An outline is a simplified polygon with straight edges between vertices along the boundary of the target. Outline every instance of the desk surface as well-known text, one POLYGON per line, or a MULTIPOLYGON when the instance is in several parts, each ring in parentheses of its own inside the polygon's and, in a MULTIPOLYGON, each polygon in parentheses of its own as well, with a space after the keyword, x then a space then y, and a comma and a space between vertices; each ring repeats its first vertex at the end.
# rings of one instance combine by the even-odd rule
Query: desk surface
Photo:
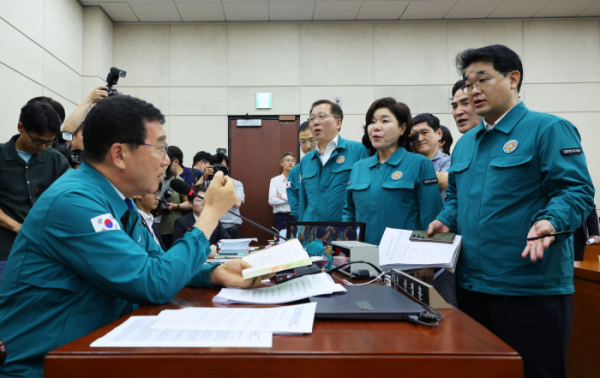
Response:
MULTIPOLYGON (((306 377, 317 372, 323 376, 361 377, 395 373, 413 377, 430 377, 439 374, 446 377, 522 377, 522 362, 517 353, 486 329, 457 309, 441 311, 445 318, 437 329, 414 325, 407 322, 367 321, 315 321, 312 335, 274 335, 272 348, 90 348, 91 343, 125 321, 126 317, 51 352, 45 359, 45 377, 141 377, 195 373, 207 377, 261 377, 271 374, 282 374, 286 377, 306 377)), ((156 315, 162 310, 192 306, 223 307, 228 306, 213 303, 212 299, 219 291, 215 289, 199 289, 186 287, 169 304, 143 307, 130 315, 156 315)))
POLYGON ((596 281, 600 282, 600 261, 575 261, 575 269, 574 273, 575 277, 580 278, 596 281))

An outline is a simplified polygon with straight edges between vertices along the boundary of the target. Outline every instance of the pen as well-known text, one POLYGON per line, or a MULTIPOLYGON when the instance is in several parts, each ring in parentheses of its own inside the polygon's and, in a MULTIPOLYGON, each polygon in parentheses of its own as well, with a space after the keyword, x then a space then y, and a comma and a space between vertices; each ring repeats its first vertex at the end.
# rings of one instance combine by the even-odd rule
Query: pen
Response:
POLYGON ((535 237, 527 238, 527 241, 537 240, 540 239, 547 237, 557 236, 560 235, 570 234, 576 232, 573 230, 567 230, 569 231, 565 231, 554 233, 552 233, 547 235, 535 237))

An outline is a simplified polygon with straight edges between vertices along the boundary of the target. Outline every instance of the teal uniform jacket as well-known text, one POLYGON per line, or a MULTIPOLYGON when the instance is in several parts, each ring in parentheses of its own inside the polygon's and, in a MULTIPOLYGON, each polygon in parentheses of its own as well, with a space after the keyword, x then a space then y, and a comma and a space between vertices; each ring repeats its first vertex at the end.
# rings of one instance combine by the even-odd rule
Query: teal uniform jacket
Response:
POLYGON ((468 290, 499 295, 561 295, 573 293, 573 249, 570 237, 560 236, 544 252, 543 259, 533 263, 529 256, 522 258, 528 232, 536 221, 545 219, 551 222, 557 232, 578 229, 593 208, 594 191, 577 129, 569 122, 556 116, 528 110, 523 103, 519 103, 504 116, 493 129, 487 132, 482 122, 459 140, 452 156, 446 202, 438 219, 462 236, 462 247, 457 270, 459 286, 468 290))
POLYGON ((0 287, 0 337, 6 345, 8 356, 4 365, 0 366, 0 377, 42 377, 43 359, 48 352, 100 328, 135 310, 140 303, 167 303, 186 285, 209 286, 211 265, 203 265, 210 251, 208 240, 200 230, 189 231, 165 253, 152 239, 135 208, 131 211, 107 179, 89 165, 82 164, 78 170, 69 170, 39 198, 23 224, 12 249, 0 287), (126 228, 119 220, 126 212, 131 214, 126 228), (95 217, 96 227, 91 222, 95 217))
POLYGON ((296 219, 300 219, 299 208, 300 210, 300 202, 305 200, 300 197, 300 192, 299 188, 300 182, 300 166, 296 165, 289 171, 288 176, 288 186, 286 190, 288 201, 292 214, 296 219))
POLYGON ((355 163, 370 156, 366 147, 360 143, 346 140, 340 136, 337 147, 333 152, 331 156, 324 166, 316 149, 310 152, 300 161, 300 197, 304 197, 305 203, 299 202, 299 220, 305 222, 342 222, 342 210, 345 204, 346 192, 352 168, 355 163))
POLYGON ((346 204, 343 210, 343 222, 366 222, 365 242, 378 245, 387 227, 399 229, 416 230, 427 230, 429 224, 435 219, 442 207, 436 174, 430 160, 422 155, 408 152, 401 146, 384 164, 380 164, 378 158, 378 152, 371 157, 355 164, 351 174, 347 194, 346 204))

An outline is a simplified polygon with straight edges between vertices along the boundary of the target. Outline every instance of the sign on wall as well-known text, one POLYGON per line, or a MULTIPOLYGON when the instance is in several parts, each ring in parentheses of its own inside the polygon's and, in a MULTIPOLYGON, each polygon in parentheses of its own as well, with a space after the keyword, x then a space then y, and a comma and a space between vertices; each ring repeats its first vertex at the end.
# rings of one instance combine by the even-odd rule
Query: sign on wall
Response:
POLYGON ((259 109, 271 109, 272 105, 272 97, 270 92, 257 92, 256 95, 256 108, 259 109))

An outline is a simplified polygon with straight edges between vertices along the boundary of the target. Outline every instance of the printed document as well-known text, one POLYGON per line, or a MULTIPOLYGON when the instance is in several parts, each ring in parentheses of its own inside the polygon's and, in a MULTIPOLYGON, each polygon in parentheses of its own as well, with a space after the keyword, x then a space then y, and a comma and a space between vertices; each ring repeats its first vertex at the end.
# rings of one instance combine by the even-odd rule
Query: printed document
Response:
POLYGON ((311 265, 312 263, 309 256, 297 239, 294 239, 278 245, 252 254, 243 258, 247 262, 252 265, 252 268, 244 269, 242 273, 244 279, 251 278, 284 270, 311 265))
POLYGON ((90 347, 259 347, 268 348, 272 347, 272 333, 268 332, 242 331, 192 330, 170 329, 155 329, 151 327, 160 319, 155 316, 133 316, 103 337, 93 342, 90 347))
POLYGON ((321 274, 308 275, 297 278, 274 286, 254 289, 223 288, 218 295, 213 298, 213 302, 230 304, 235 303, 264 304, 282 304, 304 299, 314 296, 329 294, 336 292, 346 291, 341 285, 335 284, 332 278, 326 273, 319 273, 321 274))
POLYGON ((316 303, 305 304, 272 308, 217 308, 193 307, 175 310, 163 310, 158 316, 159 321, 153 324, 152 328, 159 329, 204 330, 246 331, 272 332, 278 334, 307 334, 312 333, 316 307, 316 303))

